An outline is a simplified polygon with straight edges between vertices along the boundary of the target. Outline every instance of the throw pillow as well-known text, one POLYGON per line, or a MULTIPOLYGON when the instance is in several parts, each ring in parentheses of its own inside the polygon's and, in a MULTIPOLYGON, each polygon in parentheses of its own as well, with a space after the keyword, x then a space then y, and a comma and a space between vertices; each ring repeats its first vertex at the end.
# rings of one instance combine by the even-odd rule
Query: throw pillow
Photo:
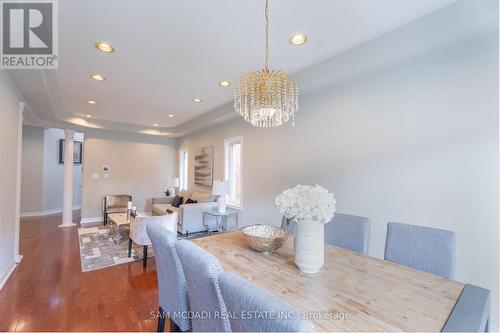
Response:
POLYGON ((190 198, 184 203, 187 204, 194 204, 198 202, 197 200, 193 200, 190 198))
POLYGON ((178 208, 183 202, 183 197, 177 196, 175 196, 171 204, 173 207, 177 207, 178 208))

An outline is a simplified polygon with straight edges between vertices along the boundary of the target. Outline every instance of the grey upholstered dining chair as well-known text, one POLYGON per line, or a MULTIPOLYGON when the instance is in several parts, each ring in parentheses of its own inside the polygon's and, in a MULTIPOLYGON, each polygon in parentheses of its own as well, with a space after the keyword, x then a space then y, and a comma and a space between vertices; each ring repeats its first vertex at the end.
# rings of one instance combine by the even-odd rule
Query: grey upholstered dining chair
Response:
POLYGON ((315 330, 311 320, 303 319, 301 313, 282 300, 237 275, 225 271, 219 278, 219 282, 221 293, 229 313, 233 314, 230 318, 231 329, 236 332, 309 332, 315 330), (258 316, 245 318, 242 314, 255 312, 266 314, 265 316, 258 316))
MULTIPOLYGON (((370 220, 367 218, 358 216, 336 213, 331 221, 325 224, 325 243, 348 249, 363 254, 368 254, 368 249, 370 230, 370 220)), ((293 234, 293 224, 286 224, 286 218, 283 218, 281 227, 293 234)))
POLYGON ((165 316, 169 314, 171 327, 175 331, 188 331, 190 327, 190 322, 187 315, 189 310, 189 305, 186 282, 181 263, 177 255, 175 245, 177 241, 176 236, 159 223, 151 223, 146 226, 147 233, 151 241, 155 254, 159 294, 159 309, 158 332, 164 331, 165 316))
POLYGON ((203 314, 207 317, 198 316, 194 316, 191 321, 193 331, 199 331, 210 332, 214 331, 221 332, 230 332, 231 329, 225 304, 222 297, 219 286, 219 276, 223 273, 223 269, 217 258, 205 250, 187 240, 181 240, 176 243, 176 249, 185 274, 191 311, 195 314, 203 314))
POLYGON ((452 231, 406 224, 391 222, 387 226, 387 233, 384 259, 431 273, 447 278, 453 278, 455 265, 455 250, 456 236, 452 231))
POLYGON ((353 251, 364 254, 368 254, 369 239, 370 233, 370 220, 367 218, 358 216, 336 213, 331 221, 325 225, 325 242, 329 244, 352 250, 353 251))

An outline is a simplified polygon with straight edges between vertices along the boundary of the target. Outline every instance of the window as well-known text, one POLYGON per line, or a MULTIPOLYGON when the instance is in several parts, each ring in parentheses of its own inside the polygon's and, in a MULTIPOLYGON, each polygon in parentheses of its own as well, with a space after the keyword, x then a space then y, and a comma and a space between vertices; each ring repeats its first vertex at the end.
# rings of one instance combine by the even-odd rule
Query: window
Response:
POLYGON ((179 173, 180 177, 180 190, 184 190, 188 188, 188 150, 184 149, 183 149, 181 150, 180 151, 180 159, 179 157, 180 165, 180 169, 179 173))
POLYGON ((238 208, 242 208, 242 151, 243 141, 242 137, 237 137, 224 140, 225 151, 224 149, 225 171, 225 179, 229 184, 229 193, 227 197, 227 201, 228 205, 238 208))

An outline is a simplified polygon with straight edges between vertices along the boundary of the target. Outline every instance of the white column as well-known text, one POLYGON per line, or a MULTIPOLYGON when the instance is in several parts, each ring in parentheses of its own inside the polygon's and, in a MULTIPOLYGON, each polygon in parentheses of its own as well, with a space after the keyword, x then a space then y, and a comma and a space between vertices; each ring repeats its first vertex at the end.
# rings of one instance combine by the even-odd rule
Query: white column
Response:
POLYGON ((58 227, 70 227, 76 225, 73 222, 73 180, 74 160, 73 156, 74 148, 74 131, 67 129, 65 131, 64 158, 64 180, 63 203, 63 223, 58 227))
POLYGON ((21 262, 23 256, 19 252, 19 245, 20 223, 20 212, 21 190, 22 159, 22 143, 23 121, 23 114, 26 103, 20 101, 18 107, 18 126, 17 159, 17 164, 16 187, 16 204, 15 227, 15 250, 14 248, 15 262, 17 263, 21 262))

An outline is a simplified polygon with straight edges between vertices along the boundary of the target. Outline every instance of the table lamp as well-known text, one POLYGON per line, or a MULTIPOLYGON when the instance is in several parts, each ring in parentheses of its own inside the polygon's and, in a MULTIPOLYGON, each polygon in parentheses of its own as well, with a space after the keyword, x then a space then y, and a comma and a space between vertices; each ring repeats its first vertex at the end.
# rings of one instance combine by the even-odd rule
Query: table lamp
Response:
POLYGON ((175 196, 176 194, 176 188, 179 187, 179 182, 180 184, 179 178, 175 177, 174 177, 170 179, 170 188, 168 190, 171 196, 175 196))
POLYGON ((132 201, 129 201, 127 204, 127 218, 130 218, 130 215, 133 205, 132 201))
POLYGON ((212 193, 213 195, 217 195, 218 197, 217 202, 218 210, 221 214, 226 212, 226 196, 229 192, 229 185, 228 181, 222 181, 216 180, 213 182, 212 193))

